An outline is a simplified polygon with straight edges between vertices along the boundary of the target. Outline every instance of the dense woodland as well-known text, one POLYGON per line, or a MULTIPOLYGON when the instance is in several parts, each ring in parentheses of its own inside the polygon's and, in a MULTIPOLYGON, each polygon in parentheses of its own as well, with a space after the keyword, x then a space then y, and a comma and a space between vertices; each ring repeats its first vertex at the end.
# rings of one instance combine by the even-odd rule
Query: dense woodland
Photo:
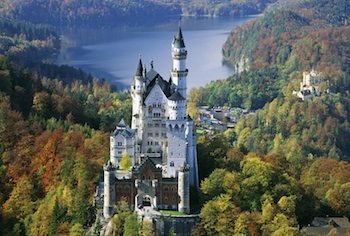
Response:
POLYGON ((255 114, 239 120, 234 129, 221 134, 200 137, 198 141, 201 173, 204 180, 201 184, 201 192, 204 205, 200 212, 201 222, 194 231, 193 235, 302 235, 298 228, 306 225, 316 216, 350 216, 348 199, 350 195, 349 182, 350 138, 350 102, 349 98, 350 80, 350 29, 348 25, 350 4, 348 1, 305 0, 292 3, 282 1, 262 16, 233 31, 224 46, 223 51, 226 62, 236 67, 238 73, 227 80, 211 82, 203 88, 192 89, 189 96, 189 112, 195 117, 197 113, 196 106, 200 105, 241 107, 256 110, 255 114), (322 73, 324 87, 331 92, 307 101, 302 101, 292 94, 292 90, 298 90, 302 77, 302 72, 313 68, 322 73))
MULTIPOLYGON (((193 213, 199 213, 201 221, 193 230, 193 235, 300 235, 299 228, 308 224, 316 216, 350 216, 350 166, 348 162, 350 155, 349 139, 350 135, 349 64, 350 33, 348 23, 349 4, 346 0, 334 1, 302 0, 291 6, 285 0, 254 21, 233 32, 224 47, 225 58, 235 65, 244 54, 247 59, 247 70, 226 80, 214 82, 203 88, 194 89, 190 92, 188 109, 195 118, 197 105, 221 106, 226 105, 259 110, 252 116, 240 119, 235 128, 222 133, 204 134, 198 137, 198 153, 201 182, 201 191, 191 198, 193 213), (292 95, 292 90, 298 88, 302 71, 314 68, 325 76, 331 93, 306 102, 301 101, 292 95)), ((102 175, 102 165, 109 156, 109 134, 122 117, 130 124, 131 102, 129 94, 114 91, 109 84, 74 68, 49 64, 59 48, 59 39, 53 28, 0 18, 0 185, 0 235, 83 235, 90 226, 92 235, 97 235, 103 224, 98 220, 94 225, 96 209, 91 205, 95 188, 102 175)), ((118 235, 152 235, 151 225, 138 223, 137 217, 123 204, 113 218, 113 234, 118 235)), ((32 11, 35 2, 39 8, 44 1, 25 1, 1 1, 1 9, 22 19, 26 19, 25 12, 32 11)), ((76 7, 76 1, 50 1, 50 5, 59 4, 64 15, 64 22, 78 22, 84 11, 76 7)), ((101 2, 112 5, 113 1, 90 1, 87 5, 99 10, 88 15, 100 15, 104 8, 95 7, 101 2)), ((155 0, 146 4, 165 4, 155 0)), ((259 6, 258 1, 243 1, 259 6)), ((117 1, 125 7, 128 1, 117 1)), ((137 5, 142 9, 140 2, 132 1, 137 5)), ((206 1, 212 5, 218 1, 206 1)))
POLYGON ((81 26, 103 26, 105 27, 117 25, 121 23, 135 24, 144 23, 152 23, 153 20, 161 18, 177 17, 182 14, 200 16, 206 15, 213 16, 238 16, 261 13, 269 4, 277 0, 224 0, 220 1, 214 0, 183 0, 179 1, 171 0, 140 0, 134 1, 126 0, 122 1, 116 0, 86 0, 82 1, 78 0, 65 1, 55 0, 14 0, 4 0, 0 2, 0 13, 9 17, 30 21, 34 23, 45 23, 60 27, 81 26))

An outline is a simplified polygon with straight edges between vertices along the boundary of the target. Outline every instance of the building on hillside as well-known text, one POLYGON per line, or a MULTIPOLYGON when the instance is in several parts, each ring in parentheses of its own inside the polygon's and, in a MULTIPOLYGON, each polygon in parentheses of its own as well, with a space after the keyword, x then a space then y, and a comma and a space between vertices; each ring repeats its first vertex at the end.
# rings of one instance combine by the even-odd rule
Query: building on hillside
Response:
POLYGON ((295 94, 304 101, 312 98, 315 96, 320 96, 321 92, 320 89, 320 85, 322 81, 322 77, 321 73, 319 73, 312 69, 310 72, 303 72, 303 79, 301 83, 300 81, 300 90, 298 91, 293 91, 293 94, 295 94))
POLYGON ((180 26, 171 46, 171 53, 173 62, 170 79, 165 81, 154 68, 152 62, 149 72, 139 59, 131 88, 132 104, 132 118, 131 127, 127 126, 122 119, 110 137, 110 160, 104 166, 103 214, 106 219, 111 218, 114 213, 114 206, 124 200, 140 215, 145 216, 154 214, 161 209, 171 209, 186 213, 190 213, 190 186, 197 189, 199 184, 197 158, 195 129, 193 120, 186 114, 187 90, 187 78, 188 70, 186 66, 187 51, 180 26), (120 164, 123 158, 131 158, 131 168, 123 171, 120 164))
POLYGON ((350 232, 350 223, 348 218, 346 217, 315 217, 311 224, 308 226, 303 228, 301 231, 304 235, 311 236, 319 236, 338 235, 342 235, 344 236, 349 234, 350 232))

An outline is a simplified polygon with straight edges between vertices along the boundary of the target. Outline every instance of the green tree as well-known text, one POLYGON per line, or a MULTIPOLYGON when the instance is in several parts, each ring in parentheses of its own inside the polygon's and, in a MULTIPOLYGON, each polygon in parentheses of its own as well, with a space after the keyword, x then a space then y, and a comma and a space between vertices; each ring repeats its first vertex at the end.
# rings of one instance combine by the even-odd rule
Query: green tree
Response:
POLYGON ((134 214, 130 214, 125 220, 124 227, 124 231, 123 236, 138 236, 139 234, 140 227, 139 224, 138 217, 136 213, 132 213, 134 214))
POLYGON ((19 220, 23 219, 30 214, 34 212, 35 207, 35 203, 32 198, 34 194, 34 189, 33 185, 29 179, 30 178, 24 177, 18 181, 16 185, 13 189, 8 200, 3 204, 3 213, 5 216, 15 218, 19 220))
POLYGON ((223 178, 225 175, 225 170, 223 169, 215 169, 209 176, 209 177, 204 179, 201 183, 201 190, 204 194, 208 195, 209 198, 212 198, 219 195, 224 192, 223 185, 223 178))
POLYGON ((132 164, 131 158, 127 153, 123 153, 120 163, 120 168, 123 170, 129 170, 132 164))
POLYGON ((155 236, 155 233, 153 229, 153 225, 152 221, 144 220, 143 219, 140 233, 140 236, 155 236))
POLYGON ((230 196, 226 194, 223 194, 206 203, 201 210, 200 215, 201 221, 206 232, 210 235, 232 235, 234 231, 234 223, 240 213, 240 209, 233 204, 230 200, 230 196))
POLYGON ((69 236, 83 236, 84 234, 84 229, 82 225, 78 223, 75 223, 70 229, 69 236))

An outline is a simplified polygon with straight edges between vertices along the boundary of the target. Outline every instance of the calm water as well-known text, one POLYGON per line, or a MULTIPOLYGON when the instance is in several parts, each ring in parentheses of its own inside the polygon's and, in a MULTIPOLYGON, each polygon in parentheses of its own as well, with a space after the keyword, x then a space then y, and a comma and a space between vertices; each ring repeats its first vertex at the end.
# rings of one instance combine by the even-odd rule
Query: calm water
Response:
MULTIPOLYGON (((82 29, 77 32, 67 32, 63 34, 64 45, 58 60, 58 64, 66 64, 78 67, 97 76, 105 78, 113 84, 117 85, 117 89, 123 89, 130 86, 140 55, 147 68, 150 68, 150 62, 154 60, 154 69, 158 71, 163 78, 169 79, 172 64, 171 55, 171 43, 174 35, 177 31, 178 24, 176 19, 165 23, 161 23, 150 26, 140 26, 134 27, 126 26, 113 29, 100 29, 96 30, 82 29)), ((203 86, 213 80, 224 79, 233 74, 233 70, 222 64, 221 48, 231 30, 236 27, 251 19, 251 17, 244 18, 229 18, 221 19, 199 18, 182 18, 182 26, 186 47, 188 51, 187 66, 189 70, 188 81, 188 88, 192 88, 196 86, 203 86)))

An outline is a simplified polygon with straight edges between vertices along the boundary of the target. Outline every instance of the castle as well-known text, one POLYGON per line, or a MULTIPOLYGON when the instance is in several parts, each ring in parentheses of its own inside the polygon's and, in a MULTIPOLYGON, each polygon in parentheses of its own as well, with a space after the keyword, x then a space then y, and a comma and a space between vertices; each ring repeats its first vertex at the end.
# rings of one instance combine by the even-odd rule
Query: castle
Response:
POLYGON ((320 96, 321 93, 320 88, 320 84, 322 81, 322 74, 317 72, 313 69, 309 72, 303 72, 303 79, 301 83, 300 81, 300 90, 298 91, 293 91, 293 94, 296 94, 298 98, 300 98, 304 101, 312 98, 315 96, 320 96))
POLYGON ((131 88, 132 104, 132 117, 131 128, 126 125, 122 119, 110 137, 110 160, 104 166, 103 215, 107 220, 114 215, 114 206, 119 204, 123 200, 140 215, 150 212, 155 212, 162 209, 171 209, 186 213, 190 213, 190 186, 197 189, 199 184, 196 145, 196 138, 193 121, 186 113, 187 89, 187 78, 188 70, 186 66, 187 51, 180 26, 171 44, 172 66, 170 80, 164 80, 153 67, 153 62, 149 71, 147 71, 140 58, 131 88), (131 158, 131 169, 122 170, 120 163, 123 158, 131 158))

